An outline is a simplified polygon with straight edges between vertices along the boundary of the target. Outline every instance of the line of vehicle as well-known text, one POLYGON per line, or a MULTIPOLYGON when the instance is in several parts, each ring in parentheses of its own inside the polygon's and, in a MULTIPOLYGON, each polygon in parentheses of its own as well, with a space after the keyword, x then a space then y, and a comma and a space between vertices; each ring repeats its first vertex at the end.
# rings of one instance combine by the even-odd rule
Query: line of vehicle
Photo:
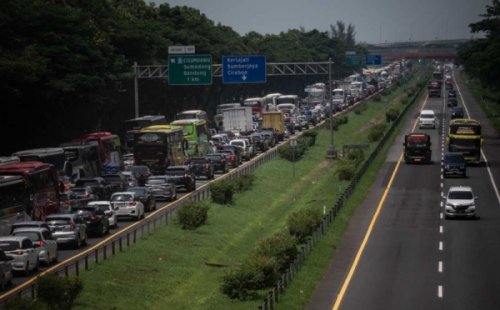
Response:
MULTIPOLYGON (((481 147, 481 155, 483 158, 488 174, 490 178, 490 181, 494 189, 498 204, 500 205, 500 193, 496 185, 496 183, 492 173, 485 153, 481 147)), ((466 112, 468 118, 470 118, 470 114, 464 99, 460 90, 460 88, 457 82, 454 74, 453 73, 453 78, 455 82, 458 92, 466 112)))
MULTIPOLYGON (((390 179, 378 204, 362 242, 358 249, 357 253, 339 293, 332 308, 334 310, 338 310, 347 290, 358 265, 367 243, 371 235, 373 229, 377 221, 379 215, 383 207, 388 194, 391 188, 404 156, 404 152, 401 152, 400 156, 392 173, 390 179)), ((422 110, 425 106, 428 100, 428 95, 426 95, 425 99, 419 110, 422 110)), ((412 131, 414 131, 418 123, 418 119, 413 123, 412 131)))

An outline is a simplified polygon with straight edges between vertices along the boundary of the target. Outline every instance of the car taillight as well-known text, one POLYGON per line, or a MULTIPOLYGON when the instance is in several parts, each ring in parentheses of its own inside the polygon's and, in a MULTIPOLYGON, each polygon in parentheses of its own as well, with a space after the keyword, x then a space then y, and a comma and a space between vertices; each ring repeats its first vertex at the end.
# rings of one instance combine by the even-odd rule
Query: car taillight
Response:
POLYGON ((46 244, 44 240, 40 240, 37 242, 40 247, 44 247, 46 244))
POLYGON ((14 254, 17 255, 23 255, 23 251, 21 250, 16 251, 14 254))
POLYGON ((130 204, 131 206, 135 206, 136 205, 136 201, 131 201, 130 204))
POLYGON ((85 192, 84 198, 88 198, 90 196, 88 192, 85 192))
POLYGON ((70 230, 74 230, 75 228, 75 224, 72 220, 69 222, 70 226, 70 230))

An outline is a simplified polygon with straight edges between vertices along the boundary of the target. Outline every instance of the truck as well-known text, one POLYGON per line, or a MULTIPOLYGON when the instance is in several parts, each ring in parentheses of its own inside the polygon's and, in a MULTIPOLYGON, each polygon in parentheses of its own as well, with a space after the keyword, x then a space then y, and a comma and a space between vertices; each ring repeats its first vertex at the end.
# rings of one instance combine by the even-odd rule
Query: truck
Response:
POLYGON ((222 110, 222 114, 223 128, 224 131, 241 132, 245 132, 252 131, 253 129, 252 107, 238 107, 227 109, 222 110))
POLYGON ((429 80, 427 87, 428 93, 428 97, 441 97, 441 87, 440 83, 436 80, 431 80, 430 82, 429 80))
POLYGON ((430 135, 423 133, 419 133, 413 132, 405 135, 405 139, 403 144, 404 148, 404 159, 406 163, 430 163, 432 151, 431 150, 431 142, 430 135))
POLYGON ((272 128, 277 134, 277 140, 281 142, 284 138, 285 129, 284 118, 283 113, 280 111, 274 111, 270 112, 264 112, 263 115, 262 128, 272 128))
POLYGON ((480 164, 481 160, 481 150, 483 143, 483 139, 481 131, 481 124, 478 120, 472 119, 459 119, 457 118, 450 121, 446 143, 448 147, 448 152, 459 152, 463 153, 465 160, 468 164, 480 164))
POLYGON ((342 88, 337 88, 333 90, 332 91, 332 102, 333 106, 332 107, 333 111, 340 111, 346 108, 347 107, 346 98, 346 91, 342 88))

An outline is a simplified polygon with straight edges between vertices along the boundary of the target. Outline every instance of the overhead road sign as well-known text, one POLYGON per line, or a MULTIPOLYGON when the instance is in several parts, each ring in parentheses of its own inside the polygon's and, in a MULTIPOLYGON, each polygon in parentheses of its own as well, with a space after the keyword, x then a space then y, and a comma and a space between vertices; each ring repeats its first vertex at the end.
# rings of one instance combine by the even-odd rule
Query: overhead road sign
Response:
POLYGON ((248 83, 266 83, 266 57, 263 55, 246 55, 244 56, 222 56, 222 71, 223 83, 231 84, 248 83))
POLYGON ((361 65, 361 55, 353 54, 346 54, 346 64, 351 65, 361 65))
POLYGON ((168 49, 168 54, 194 54, 195 52, 195 46, 193 45, 183 46, 179 45, 175 45, 173 46, 169 46, 168 49))
POLYGON ((365 64, 368 65, 381 65, 381 59, 382 59, 381 55, 366 55, 365 60, 365 64))
POLYGON ((212 59, 211 55, 194 54, 192 55, 168 55, 168 62, 169 66, 168 71, 168 81, 169 85, 212 85, 212 59))

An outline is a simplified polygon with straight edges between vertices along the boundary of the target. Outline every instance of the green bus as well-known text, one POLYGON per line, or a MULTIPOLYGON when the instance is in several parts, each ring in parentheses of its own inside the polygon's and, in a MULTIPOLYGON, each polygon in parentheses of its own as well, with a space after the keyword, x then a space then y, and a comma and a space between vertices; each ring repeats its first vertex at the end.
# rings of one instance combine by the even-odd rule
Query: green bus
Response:
POLYGON ((206 120, 200 119, 179 119, 172 122, 171 125, 181 127, 183 131, 184 138, 187 143, 187 149, 185 146, 186 155, 191 157, 196 156, 202 156, 208 154, 210 149, 209 144, 209 137, 208 126, 206 120))

